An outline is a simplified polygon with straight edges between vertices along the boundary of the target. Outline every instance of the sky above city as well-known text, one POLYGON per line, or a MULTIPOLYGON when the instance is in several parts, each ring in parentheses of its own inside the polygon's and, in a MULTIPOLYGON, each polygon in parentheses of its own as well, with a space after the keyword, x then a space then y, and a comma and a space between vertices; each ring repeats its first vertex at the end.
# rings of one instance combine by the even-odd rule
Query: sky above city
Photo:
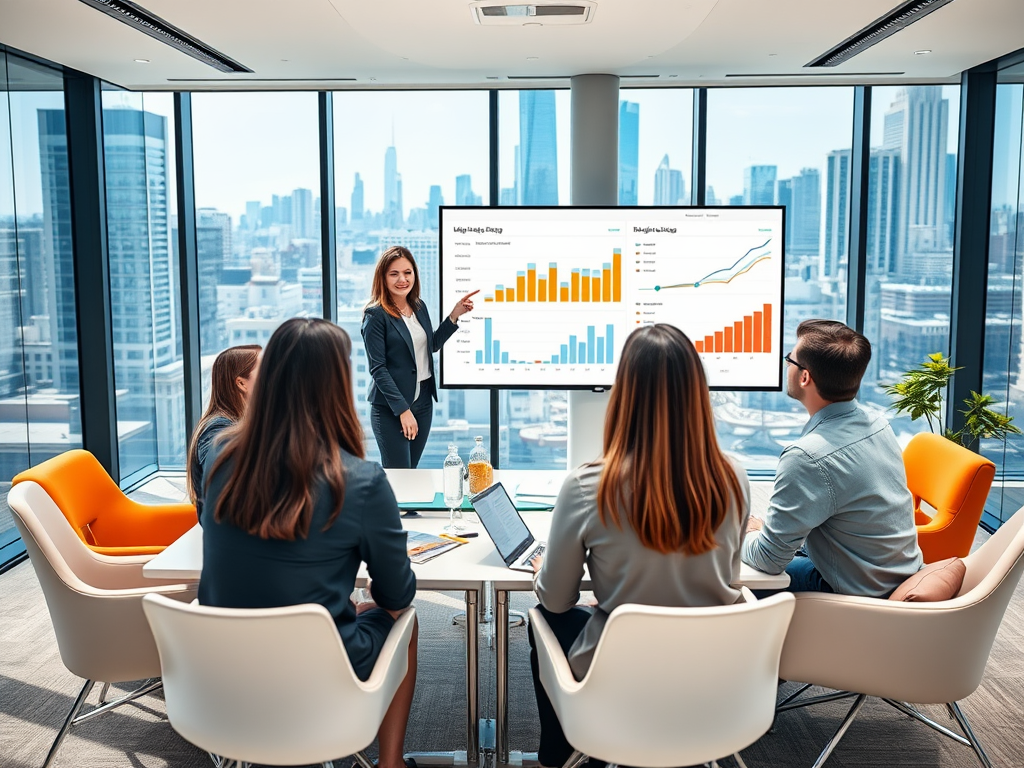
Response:
MULTIPOLYGON (((445 204, 455 204, 455 176, 471 174, 474 192, 488 201, 488 94, 482 91, 337 92, 334 97, 336 185, 337 206, 349 208, 355 172, 363 178, 365 209, 376 212, 384 207, 384 151, 395 142, 405 211, 426 205, 431 184, 441 184, 445 204)), ((286 195, 296 188, 319 189, 317 94, 309 92, 202 94, 192 96, 197 205, 229 212, 236 224, 248 200, 270 206, 273 195, 286 195)), ((743 169, 754 164, 777 164, 779 179, 792 177, 805 167, 819 168, 824 178, 826 156, 831 150, 850 147, 853 93, 850 87, 711 89, 708 101, 708 180, 720 201, 743 192, 743 169)), ((685 89, 623 89, 621 98, 639 103, 639 203, 652 203, 655 169, 667 153, 671 167, 682 171, 688 195, 691 188, 692 91, 685 89)), ((14 157, 38 157, 36 108, 60 106, 60 94, 11 94, 14 157)), ((519 138, 518 92, 501 92, 499 100, 499 186, 512 187, 514 174, 514 151, 519 138)), ((569 200, 570 123, 568 90, 555 93, 560 202, 569 200)), ((171 94, 139 94, 104 91, 104 106, 142 108, 174 120, 171 94)), ((19 212, 42 212, 38 163, 27 163, 15 168, 19 212)), ((884 115, 898 87, 875 88, 871 144, 880 145, 884 115)), ((943 96, 949 99, 948 152, 957 151, 958 86, 943 86, 943 96)), ((168 167, 173 168, 173 146, 168 146, 168 167)))

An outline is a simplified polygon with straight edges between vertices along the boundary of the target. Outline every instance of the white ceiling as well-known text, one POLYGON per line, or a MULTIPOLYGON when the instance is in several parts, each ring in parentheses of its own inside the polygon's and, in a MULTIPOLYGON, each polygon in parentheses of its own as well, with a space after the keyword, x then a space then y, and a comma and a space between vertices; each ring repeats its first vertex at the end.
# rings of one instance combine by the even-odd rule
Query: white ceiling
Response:
POLYGON ((1024 0, 956 0, 836 68, 805 70, 804 65, 893 9, 901 0, 597 0, 592 23, 578 26, 486 27, 475 23, 468 0, 137 0, 139 5, 250 69, 254 74, 224 74, 76 0, 0 0, 0 42, 133 90, 223 90, 565 86, 567 80, 521 79, 594 73, 618 74, 626 86, 741 85, 907 82, 957 82, 962 70, 1024 47, 1024 0))

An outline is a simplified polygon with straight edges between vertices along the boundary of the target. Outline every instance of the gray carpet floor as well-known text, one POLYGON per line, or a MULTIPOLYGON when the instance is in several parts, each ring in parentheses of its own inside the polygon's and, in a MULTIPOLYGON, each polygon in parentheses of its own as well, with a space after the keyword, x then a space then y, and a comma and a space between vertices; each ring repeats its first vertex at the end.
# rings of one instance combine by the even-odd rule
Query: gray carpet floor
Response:
MULTIPOLYGON (((31 565, 25 562, 0 577, 0 767, 5 768, 38 768, 82 684, 61 663, 46 606, 31 565)), ((461 594, 422 592, 415 601, 420 623, 419 675, 406 746, 409 751, 464 750, 464 628, 451 620, 462 609, 461 594)), ((207 768, 208 756, 179 737, 166 721, 162 696, 158 693, 73 729, 55 760, 54 768, 79 766, 207 768)), ((996 766, 1024 766, 1024 586, 1018 586, 997 638, 981 688, 961 704, 996 766)), ((909 766, 977 766, 973 753, 880 703, 870 701, 827 764, 831 768, 909 766)), ((838 702, 781 714, 776 729, 743 753, 750 768, 773 766, 810 766, 845 714, 850 702, 838 702)), ((525 627, 510 630, 510 733, 513 750, 536 751, 538 737, 525 627)), ((488 626, 481 626, 480 648, 481 712, 492 717, 495 706, 495 660, 488 626)), ((514 594, 511 607, 524 612, 534 604, 532 594, 514 594)), ((926 708, 940 722, 949 723, 941 707, 926 708)), ((768 487, 757 487, 754 507, 766 499, 768 487)), ((779 694, 793 690, 788 683, 779 694)))

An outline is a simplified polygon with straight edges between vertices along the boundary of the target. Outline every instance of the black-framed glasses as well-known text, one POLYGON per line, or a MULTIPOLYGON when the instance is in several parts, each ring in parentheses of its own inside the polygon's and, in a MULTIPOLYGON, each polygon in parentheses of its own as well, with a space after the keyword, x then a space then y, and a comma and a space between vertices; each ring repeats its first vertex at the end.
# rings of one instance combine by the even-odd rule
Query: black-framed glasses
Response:
POLYGON ((784 357, 785 362, 789 364, 793 365, 802 370, 807 370, 809 369, 792 358, 790 353, 787 353, 784 357))

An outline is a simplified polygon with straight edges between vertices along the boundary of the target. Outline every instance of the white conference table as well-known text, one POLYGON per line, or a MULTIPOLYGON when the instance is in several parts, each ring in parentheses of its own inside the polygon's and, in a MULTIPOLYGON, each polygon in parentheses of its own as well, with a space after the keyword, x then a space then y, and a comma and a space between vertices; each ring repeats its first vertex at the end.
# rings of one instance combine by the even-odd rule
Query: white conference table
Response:
MULTIPOLYGON (((494 588, 495 592, 495 634, 497 681, 497 705, 494 748, 498 764, 508 764, 509 755, 508 732, 508 592, 533 589, 532 574, 508 569, 481 525, 467 521, 467 528, 478 531, 479 536, 425 563, 413 565, 419 590, 464 591, 466 604, 467 749, 465 758, 456 752, 452 760, 479 766, 480 754, 479 732, 480 726, 478 668, 478 601, 481 590, 494 588)), ((203 559, 202 529, 197 525, 143 566, 143 573, 148 577, 163 579, 199 580, 203 559)), ((441 470, 386 470, 400 501, 426 501, 431 491, 441 487, 441 470)), ((496 471, 495 480, 505 483, 510 492, 520 483, 558 482, 566 473, 557 471, 496 471)), ((405 530, 438 534, 448 522, 448 513, 426 512, 419 516, 402 518, 405 530)), ((740 583, 752 589, 786 587, 789 580, 787 575, 772 576, 741 565, 740 583)), ((522 512, 523 518, 536 538, 544 540, 550 527, 550 512, 522 512)), ((358 575, 356 587, 365 586, 367 575, 364 564, 358 575)), ((590 590, 589 576, 585 574, 581 589, 590 590)))

